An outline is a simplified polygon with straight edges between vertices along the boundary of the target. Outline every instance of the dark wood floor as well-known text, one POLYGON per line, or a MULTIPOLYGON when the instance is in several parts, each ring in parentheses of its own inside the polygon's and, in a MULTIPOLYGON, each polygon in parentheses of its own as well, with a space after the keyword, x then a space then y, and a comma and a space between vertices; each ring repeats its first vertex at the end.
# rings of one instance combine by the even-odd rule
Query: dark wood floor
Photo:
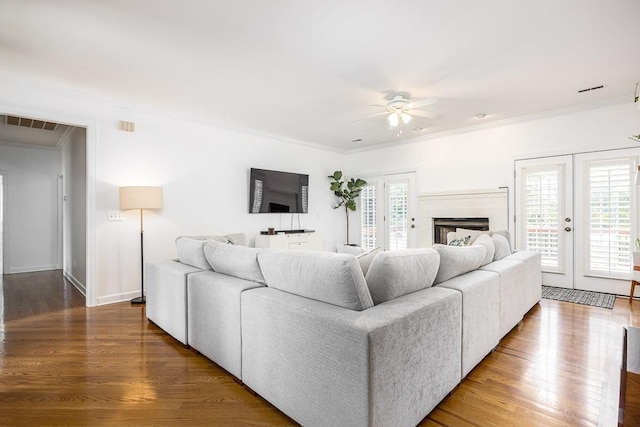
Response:
MULTIPOLYGON (((279 426, 296 424, 261 398, 253 395, 213 362, 185 348, 145 318, 144 307, 123 303, 91 308, 84 307, 84 297, 64 279, 59 271, 4 276, 1 284, 0 325, 0 425, 62 425, 83 426, 106 425, 154 425, 279 426)), ((628 325, 640 326, 640 302, 618 298, 612 310, 544 300, 527 315, 523 324, 508 334, 499 345, 420 425, 428 426, 561 426, 616 425, 620 360, 622 344, 622 327, 628 325)))

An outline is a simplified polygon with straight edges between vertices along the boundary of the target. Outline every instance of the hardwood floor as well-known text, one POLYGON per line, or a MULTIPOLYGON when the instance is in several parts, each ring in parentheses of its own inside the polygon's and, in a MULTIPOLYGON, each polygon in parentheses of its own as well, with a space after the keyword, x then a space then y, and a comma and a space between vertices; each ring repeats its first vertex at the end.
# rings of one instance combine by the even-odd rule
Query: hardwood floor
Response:
MULTIPOLYGON (((84 307, 84 297, 64 279, 59 271, 3 276, 0 309, 0 425, 67 425, 80 426, 115 425, 151 425, 282 426, 296 424, 260 397, 252 394, 214 363, 184 347, 146 319, 143 306, 132 306, 129 302, 91 308, 84 307)), ((618 298, 613 311, 544 299, 528 313, 522 325, 509 333, 500 344, 420 425, 427 426, 561 426, 616 425, 623 325, 640 326, 640 302, 618 298)))

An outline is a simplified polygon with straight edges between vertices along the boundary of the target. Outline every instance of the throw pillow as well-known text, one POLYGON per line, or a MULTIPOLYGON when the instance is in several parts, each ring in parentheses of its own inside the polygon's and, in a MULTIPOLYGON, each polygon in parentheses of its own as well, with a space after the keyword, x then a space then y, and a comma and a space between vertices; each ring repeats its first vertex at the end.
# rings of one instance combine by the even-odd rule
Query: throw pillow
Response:
POLYGON ((502 234, 494 233, 492 237, 495 247, 494 261, 500 260, 505 257, 511 254, 509 242, 502 234))
POLYGON ((357 259, 364 275, 366 276, 367 273, 373 260, 380 250, 380 248, 375 248, 356 256, 357 259))
POLYGON ((481 230, 477 230, 461 228, 456 228, 456 232, 459 233, 463 233, 470 236, 470 238, 469 245, 473 244, 478 237, 483 234, 487 234, 491 235, 490 231, 481 230))
POLYGON ((482 266, 486 265, 492 262, 495 254, 495 245, 493 239, 487 234, 481 234, 472 245, 480 245, 484 246, 486 250, 486 254, 482 266))
POLYGON ((459 247, 437 244, 432 247, 440 254, 440 263, 438 271, 434 281, 435 284, 441 283, 452 278, 476 269, 480 267, 484 261, 486 253, 486 248, 481 245, 476 245, 459 247))
POLYGON ((204 247, 204 255, 214 271, 224 274, 259 283, 265 284, 264 278, 257 260, 257 256, 260 250, 255 248, 251 248, 209 240, 204 247))
POLYGON ((471 236, 467 236, 463 237, 455 238, 448 243, 449 246, 465 246, 469 245, 470 240, 471 236))
POLYGON ((361 311, 374 306, 359 264, 354 255, 315 251, 296 251, 271 249, 259 251, 258 261, 266 282, 267 286, 293 294, 353 310, 361 311))
POLYGON ((379 304, 412 292, 427 288, 432 285, 438 269, 439 254, 429 247, 424 249, 409 249, 379 252, 375 257, 366 275, 367 285, 371 294, 374 304, 379 304))

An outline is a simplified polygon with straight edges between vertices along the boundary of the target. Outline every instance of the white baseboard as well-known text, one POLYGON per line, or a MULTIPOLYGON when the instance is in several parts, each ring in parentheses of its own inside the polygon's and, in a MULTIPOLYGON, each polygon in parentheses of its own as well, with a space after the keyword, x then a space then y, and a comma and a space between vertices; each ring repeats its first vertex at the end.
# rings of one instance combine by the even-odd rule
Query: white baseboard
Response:
POLYGON ((128 301, 132 299, 140 296, 139 291, 129 292, 109 295, 97 298, 97 305, 103 305, 121 302, 128 301))
POLYGON ((14 268, 10 268, 3 274, 14 274, 34 272, 47 271, 53 270, 57 270, 60 268, 56 265, 46 265, 42 266, 20 267, 14 268))
POLYGON ((72 283, 75 288, 77 288, 86 298, 86 288, 84 284, 83 284, 79 281, 71 274, 63 270, 63 276, 72 283))

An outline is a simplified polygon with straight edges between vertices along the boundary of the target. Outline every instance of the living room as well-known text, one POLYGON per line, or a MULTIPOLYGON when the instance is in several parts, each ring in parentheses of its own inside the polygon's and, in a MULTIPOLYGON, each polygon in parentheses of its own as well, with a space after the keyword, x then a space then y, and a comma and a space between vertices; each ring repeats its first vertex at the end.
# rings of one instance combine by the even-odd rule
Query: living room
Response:
MULTIPOLYGON (((152 40, 134 37, 134 21, 146 15, 136 7, 110 34, 123 49, 113 52, 109 43, 102 61, 127 59, 136 65, 105 70, 91 51, 99 49, 105 23, 117 22, 118 10, 102 5, 111 20, 89 19, 99 11, 37 5, 56 20, 28 19, 32 7, 8 1, 11 11, 0 18, 2 39, 15 41, 3 53, 0 75, 0 113, 49 120, 86 129, 87 158, 86 305, 91 307, 126 301, 140 294, 139 212, 122 212, 122 221, 109 221, 109 212, 119 211, 118 188, 129 185, 155 185, 163 187, 164 203, 162 210, 145 212, 145 260, 151 262, 176 258, 175 238, 180 235, 209 235, 241 231, 252 239, 265 229, 307 228, 321 234, 325 250, 330 251, 345 240, 344 212, 332 209, 335 201, 326 175, 341 169, 350 176, 363 178, 415 172, 414 198, 426 194, 510 188, 509 211, 515 212, 514 164, 515 160, 622 149, 639 149, 631 135, 638 135, 640 113, 632 99, 639 65, 632 46, 638 35, 633 19, 639 10, 631 1, 613 8, 589 3, 590 12, 578 23, 567 26, 576 32, 567 36, 565 54, 580 65, 570 67, 551 54, 543 63, 543 43, 533 50, 535 61, 522 61, 513 45, 496 36, 491 49, 482 48, 482 39, 453 47, 454 57, 465 57, 468 64, 498 62, 504 70, 477 68, 499 80, 520 68, 519 97, 533 96, 537 90, 547 96, 547 108, 523 112, 492 111, 476 99, 465 99, 465 94, 482 75, 467 76, 462 65, 450 71, 445 58, 430 69, 439 76, 424 77, 425 70, 402 58, 419 50, 405 50, 400 33, 417 28, 425 15, 404 13, 405 23, 382 19, 389 10, 375 8, 376 24, 365 35, 379 34, 394 40, 373 49, 365 39, 371 57, 384 57, 347 66, 349 42, 333 55, 315 63, 322 69, 336 71, 351 86, 361 82, 368 87, 351 93, 359 105, 342 109, 330 100, 342 93, 342 86, 325 87, 321 82, 300 77, 303 71, 291 66, 284 76, 292 81, 289 87, 260 88, 251 67, 267 81, 280 69, 267 67, 257 39, 246 36, 245 45, 257 44, 242 51, 224 68, 209 70, 191 66, 198 61, 180 56, 180 42, 196 42, 198 37, 179 26, 175 36, 152 40), (338 141, 329 131, 333 123, 304 115, 307 107, 332 108, 344 123, 381 112, 369 105, 387 103, 387 91, 409 92, 415 100, 434 96, 440 100, 429 108, 447 118, 456 108, 469 112, 460 127, 399 138, 396 130, 389 130, 385 117, 363 121, 363 128, 349 128, 338 141), (248 174, 251 167, 309 174, 309 214, 252 215, 248 211, 248 174), (155 67, 183 59, 182 73, 169 83, 155 76, 155 67), (52 34, 67 31, 67 38, 51 40, 53 59, 33 46, 47 43, 46 34, 35 31, 38 25, 51 26, 52 34), (610 34, 594 55, 591 32, 599 13, 607 25, 596 34, 610 34), (235 73, 244 74, 237 98, 220 89, 235 73), (610 74, 578 59, 589 56, 612 62, 610 74), (468 82, 447 93, 446 76, 460 72, 468 82), (291 134, 252 123, 279 122, 286 115, 291 127, 291 134), (155 44, 167 47, 162 56, 145 60, 145 50, 155 44), (306 87, 319 85, 327 96, 304 97, 306 87), (375 141, 353 142, 366 132, 385 134, 375 141), (314 122, 315 139, 298 137, 314 122), (120 122, 135 123, 135 132, 121 131, 120 122), (585 73, 568 77, 556 71, 572 72, 581 67, 585 73), (191 86, 191 80, 208 78, 215 82, 191 86), (70 44, 70 40, 89 37, 88 44, 70 44), (578 90, 603 84, 603 88, 578 94, 578 90), (552 95, 563 90, 566 97, 555 103, 552 95), (519 60, 502 62, 501 53, 519 60), (377 81, 375 73, 388 74, 377 81), (244 68, 232 68, 235 60, 244 68)), ((564 2, 562 18, 552 19, 549 25, 570 22, 574 5, 564 2)), ((304 46, 296 45, 279 59, 285 62, 304 53, 304 46)), ((36 242, 41 236, 29 229, 12 240, 36 242)), ((351 240, 357 242, 360 235, 358 214, 352 214, 351 240)), ((541 5, 529 5, 521 15, 545 16, 541 5)), ((475 10, 460 15, 460 27, 477 21, 475 10)), ((335 17, 338 34, 345 34, 348 19, 335 17)), ((22 267, 56 263, 58 252, 52 262, 29 261, 28 254, 22 267)), ((166 14, 151 26, 161 27, 172 20, 166 14)), ((2 161, 4 146, 0 146, 0 169, 12 171, 2 161)), ((57 215, 57 201, 52 201, 47 211, 57 215)), ((327 20, 340 9, 319 14, 327 20)), ((426 120, 424 128, 444 126, 426 120)), ((241 14, 233 7, 226 12, 235 17, 241 14)), ((507 3, 495 2, 493 8, 507 7, 507 3)), ((440 5, 449 17, 455 11, 440 5)), ((203 59, 208 49, 198 45, 203 59)), ((512 214, 507 227, 515 230, 512 214)), ((533 35, 524 44, 536 44, 533 35)), ((532 30, 528 25, 517 36, 532 30)), ((217 46, 215 53, 229 53, 217 46)), ((443 35, 437 43, 448 43, 443 35)))

